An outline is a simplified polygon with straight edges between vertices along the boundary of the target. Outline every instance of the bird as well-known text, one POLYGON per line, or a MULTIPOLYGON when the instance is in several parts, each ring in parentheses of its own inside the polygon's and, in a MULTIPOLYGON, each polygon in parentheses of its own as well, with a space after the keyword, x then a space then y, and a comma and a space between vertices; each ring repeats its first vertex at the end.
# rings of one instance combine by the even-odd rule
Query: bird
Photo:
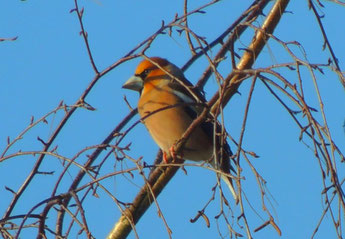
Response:
POLYGON ((220 175, 227 185, 236 202, 238 197, 234 188, 230 170, 234 170, 230 164, 232 153, 229 146, 223 136, 220 132, 221 128, 219 122, 215 121, 211 115, 192 132, 180 151, 179 155, 175 155, 174 146, 181 138, 184 133, 192 123, 204 109, 206 100, 200 90, 196 89, 191 82, 186 79, 181 69, 164 58, 156 57, 146 57, 138 65, 133 76, 128 79, 121 87, 139 92, 140 96, 138 102, 138 112, 143 122, 153 139, 163 152, 163 159, 166 163, 167 155, 174 157, 179 156, 185 160, 197 162, 206 162, 210 164, 217 170, 221 171, 220 175))

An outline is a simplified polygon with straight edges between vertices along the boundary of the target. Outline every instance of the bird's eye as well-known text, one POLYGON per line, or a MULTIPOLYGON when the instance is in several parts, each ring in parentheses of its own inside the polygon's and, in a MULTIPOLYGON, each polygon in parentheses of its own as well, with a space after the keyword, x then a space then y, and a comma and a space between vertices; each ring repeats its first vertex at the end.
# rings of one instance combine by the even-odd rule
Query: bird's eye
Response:
POLYGON ((140 77, 143 79, 145 79, 149 73, 150 73, 151 69, 145 69, 141 74, 140 72, 140 77))

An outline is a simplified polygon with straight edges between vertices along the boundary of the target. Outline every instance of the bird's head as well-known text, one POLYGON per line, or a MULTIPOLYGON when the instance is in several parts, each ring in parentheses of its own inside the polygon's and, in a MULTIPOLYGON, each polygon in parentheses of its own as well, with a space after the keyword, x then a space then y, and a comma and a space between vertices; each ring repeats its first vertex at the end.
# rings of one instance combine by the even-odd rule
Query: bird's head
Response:
POLYGON ((173 79, 168 75, 178 78, 184 78, 182 71, 178 67, 171 63, 167 60, 159 57, 151 57, 140 62, 135 71, 135 74, 125 82, 122 88, 130 89, 135 91, 142 92, 143 88, 149 86, 156 86, 169 83, 173 79))

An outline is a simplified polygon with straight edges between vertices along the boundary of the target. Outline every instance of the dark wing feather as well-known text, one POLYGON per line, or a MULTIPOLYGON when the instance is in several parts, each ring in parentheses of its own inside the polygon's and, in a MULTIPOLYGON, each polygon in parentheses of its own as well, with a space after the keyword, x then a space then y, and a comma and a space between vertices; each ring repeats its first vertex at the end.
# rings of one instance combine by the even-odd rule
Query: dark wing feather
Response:
MULTIPOLYGON (((216 145, 223 145, 223 153, 222 151, 223 156, 220 163, 221 168, 226 172, 230 172, 230 170, 235 172, 233 168, 230 163, 230 157, 233 155, 229 145, 228 144, 225 139, 223 139, 221 132, 222 128, 219 122, 217 120, 216 125, 216 131, 217 135, 216 141, 216 145)), ((182 81, 184 82, 185 86, 182 85, 175 81, 169 82, 169 87, 170 87, 177 92, 179 92, 186 96, 185 98, 188 98, 190 103, 197 102, 195 98, 186 88, 187 87, 198 97, 201 102, 206 103, 206 100, 199 90, 196 89, 191 82, 184 78, 182 81)), ((201 124, 201 127, 206 134, 213 139, 214 129, 214 121, 211 116, 201 124)), ((196 119, 203 109, 202 106, 190 105, 187 104, 185 107, 185 110, 192 119, 196 119)), ((181 102, 189 103, 186 99, 183 99, 180 94, 181 102)), ((220 152, 220 148, 216 150, 220 152)))

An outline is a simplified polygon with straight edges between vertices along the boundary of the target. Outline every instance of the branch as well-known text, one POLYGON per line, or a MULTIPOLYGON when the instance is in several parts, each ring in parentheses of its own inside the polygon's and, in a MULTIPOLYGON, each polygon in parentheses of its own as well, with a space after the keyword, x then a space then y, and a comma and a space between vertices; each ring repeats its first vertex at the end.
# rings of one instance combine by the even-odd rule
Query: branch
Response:
MULTIPOLYGON (((152 203, 154 198, 156 198, 178 170, 178 166, 181 162, 172 162, 179 164, 162 168, 158 167, 152 174, 148 180, 148 184, 144 185, 134 200, 132 205, 126 209, 107 237, 109 239, 125 239, 134 227, 134 226, 152 203), (153 195, 147 191, 149 186, 151 188, 153 195)), ((262 27, 262 31, 257 31, 248 50, 243 55, 237 67, 240 70, 245 69, 249 69, 257 58, 268 39, 266 33, 271 34, 278 23, 289 1, 287 0, 277 0, 267 17, 262 27)), ((239 81, 243 76, 239 70, 230 74, 227 78, 222 89, 225 89, 221 96, 218 92, 208 104, 211 108, 211 112, 213 113, 217 110, 221 104, 223 108, 234 93, 236 93, 241 81, 239 81)), ((182 138, 185 139, 187 135, 191 133, 193 129, 203 122, 207 114, 208 108, 205 108, 203 112, 187 130, 182 138)), ((184 142, 179 142, 175 149, 176 153, 184 142)))
POLYGON ((266 18, 262 26, 260 31, 257 31, 251 42, 250 46, 248 47, 237 65, 237 71, 233 71, 226 79, 224 84, 222 85, 222 89, 224 89, 223 95, 220 96, 218 92, 209 102, 212 107, 211 112, 216 115, 220 105, 223 109, 229 101, 231 97, 235 94, 242 81, 240 80, 246 75, 242 73, 241 74, 241 70, 250 69, 268 40, 269 39, 267 34, 272 34, 279 21, 287 6, 290 0, 280 0, 275 3, 270 12, 266 18))

